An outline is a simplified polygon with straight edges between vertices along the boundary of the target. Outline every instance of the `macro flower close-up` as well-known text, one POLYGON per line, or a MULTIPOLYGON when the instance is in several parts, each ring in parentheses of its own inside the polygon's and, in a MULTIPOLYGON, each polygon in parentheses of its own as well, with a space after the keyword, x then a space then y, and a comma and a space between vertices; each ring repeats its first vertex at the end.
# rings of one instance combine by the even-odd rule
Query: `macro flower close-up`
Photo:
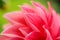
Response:
POLYGON ((21 11, 17 11, 9 12, 4 15, 4 18, 8 20, 9 23, 3 26, 4 28, 5 29, 1 32, 0 36, 1 34, 0 39, 1 40, 60 40, 60 14, 57 14, 57 13, 53 8, 50 3, 51 2, 46 3, 48 4, 48 9, 43 5, 40 3, 32 1, 31 4, 32 2, 32 6, 31 6, 27 4, 25 4, 21 6, 19 4, 19 6, 21 9, 21 11))

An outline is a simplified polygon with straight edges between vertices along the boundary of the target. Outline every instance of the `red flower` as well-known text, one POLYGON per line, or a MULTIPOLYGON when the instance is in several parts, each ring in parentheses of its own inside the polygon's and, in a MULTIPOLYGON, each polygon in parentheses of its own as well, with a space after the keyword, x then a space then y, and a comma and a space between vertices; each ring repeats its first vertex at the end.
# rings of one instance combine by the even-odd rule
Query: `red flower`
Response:
POLYGON ((57 14, 51 6, 49 2, 48 1, 49 11, 41 4, 40 4, 36 2, 32 2, 32 3, 34 7, 35 8, 32 8, 28 5, 24 5, 21 7, 22 9, 21 13, 20 11, 11 12, 7 14, 6 13, 4 17, 7 19, 9 19, 7 20, 11 23, 9 24, 7 24, 5 30, 0 34, 3 36, 0 36, 0 40, 60 40, 60 15, 57 14))

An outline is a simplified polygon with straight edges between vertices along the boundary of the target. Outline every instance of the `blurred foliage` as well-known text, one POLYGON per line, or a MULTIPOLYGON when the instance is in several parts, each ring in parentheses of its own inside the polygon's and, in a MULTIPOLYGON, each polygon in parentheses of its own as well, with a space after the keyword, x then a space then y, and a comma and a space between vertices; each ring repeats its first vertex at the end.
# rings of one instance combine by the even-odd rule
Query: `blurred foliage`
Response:
POLYGON ((60 13, 60 0, 52 0, 50 1, 54 9, 59 13, 60 13))
POLYGON ((4 9, 3 8, 5 4, 6 3, 2 0, 0 0, 0 8, 4 9))
MULTIPOLYGON (((7 20, 3 18, 3 16, 5 13, 15 11, 19 10, 21 9, 17 6, 20 5, 21 5, 25 3, 31 4, 30 3, 31 0, 0 0, 0 33, 3 29, 2 28, 3 25, 7 23, 7 20), (2 8, 4 9, 1 9, 2 8)), ((32 0, 35 1, 39 1, 40 2, 48 8, 47 3, 47 1, 50 1, 55 10, 59 13, 60 13, 60 1, 58 0, 32 0)))

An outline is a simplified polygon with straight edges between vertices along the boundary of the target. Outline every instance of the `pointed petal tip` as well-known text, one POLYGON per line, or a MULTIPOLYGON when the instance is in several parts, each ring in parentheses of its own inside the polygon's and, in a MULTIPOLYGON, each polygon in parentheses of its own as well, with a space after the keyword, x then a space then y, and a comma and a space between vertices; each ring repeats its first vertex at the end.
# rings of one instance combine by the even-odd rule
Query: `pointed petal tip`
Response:
POLYGON ((53 10, 53 7, 52 7, 50 2, 48 0, 48 6, 50 10, 53 10))

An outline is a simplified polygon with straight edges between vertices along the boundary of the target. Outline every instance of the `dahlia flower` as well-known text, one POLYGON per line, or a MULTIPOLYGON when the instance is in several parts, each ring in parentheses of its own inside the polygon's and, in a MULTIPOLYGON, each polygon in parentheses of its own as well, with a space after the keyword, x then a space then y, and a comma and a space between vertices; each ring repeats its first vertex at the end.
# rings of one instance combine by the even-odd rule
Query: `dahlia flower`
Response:
POLYGON ((40 4, 37 2, 32 2, 33 7, 32 7, 28 5, 26 5, 26 4, 21 6, 22 11, 16 11, 5 14, 4 16, 9 22, 10 23, 4 26, 5 27, 2 33, 1 32, 0 40, 60 40, 60 15, 57 14, 52 7, 48 1, 48 4, 49 10, 45 8, 42 4, 40 4))

